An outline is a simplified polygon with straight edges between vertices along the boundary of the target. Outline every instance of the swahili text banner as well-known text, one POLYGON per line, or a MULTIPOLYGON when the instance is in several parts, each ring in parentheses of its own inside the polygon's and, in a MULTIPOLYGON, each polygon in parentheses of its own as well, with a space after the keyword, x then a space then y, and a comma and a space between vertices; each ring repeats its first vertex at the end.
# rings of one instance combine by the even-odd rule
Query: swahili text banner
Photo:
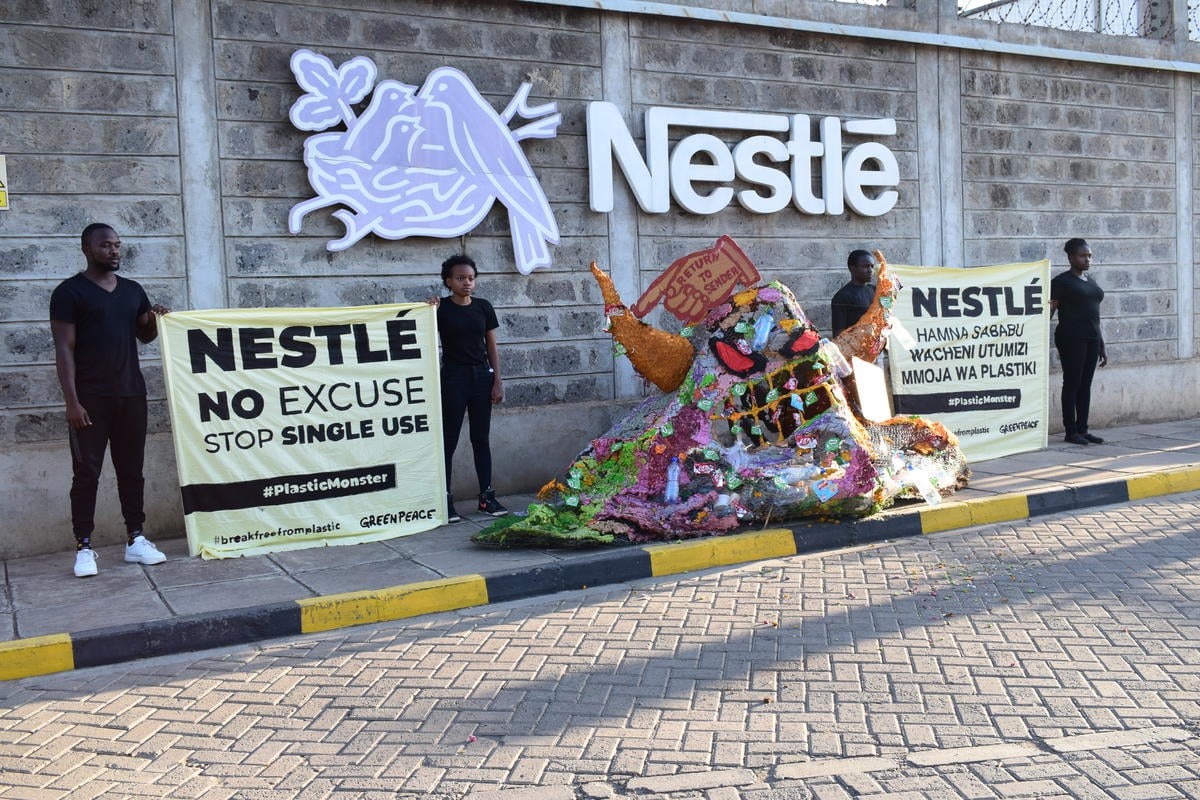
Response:
POLYGON ((190 554, 213 558, 387 539, 434 528, 446 520, 446 496, 441 433, 435 307, 423 303, 332 309, 266 309, 172 312, 161 319, 163 359, 190 554))
POLYGON ((964 269, 891 265, 890 271, 904 286, 893 308, 904 331, 894 331, 889 344, 889 359, 896 413, 926 416, 954 430, 969 461, 978 461, 1044 448, 1047 441, 1048 385, 1048 306, 1049 260, 964 269))

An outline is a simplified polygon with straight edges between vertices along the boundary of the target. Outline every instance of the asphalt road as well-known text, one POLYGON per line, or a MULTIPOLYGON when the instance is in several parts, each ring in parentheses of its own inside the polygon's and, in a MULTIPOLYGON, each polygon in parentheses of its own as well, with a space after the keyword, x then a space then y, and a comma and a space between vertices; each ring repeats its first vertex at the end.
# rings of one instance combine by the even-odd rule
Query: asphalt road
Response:
POLYGON ((647 797, 693 800, 992 798, 1200 798, 1200 492, 1069 515, 913 538, 866 547, 581 592, 237 648, 0 683, 0 798, 489 798, 493 800, 647 797))

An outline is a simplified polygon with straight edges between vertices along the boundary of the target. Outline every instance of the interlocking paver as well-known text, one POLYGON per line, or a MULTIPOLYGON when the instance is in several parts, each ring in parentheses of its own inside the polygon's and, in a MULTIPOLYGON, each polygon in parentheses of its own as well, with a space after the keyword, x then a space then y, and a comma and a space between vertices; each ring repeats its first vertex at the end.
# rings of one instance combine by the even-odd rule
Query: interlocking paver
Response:
POLYGON ((1071 515, 916 538, 845 551, 501 605, 266 644, 0 684, 0 800, 25 796, 210 798, 423 797, 452 800, 504 789, 506 798, 661 797, 666 800, 900 798, 1196 798, 1200 780, 1200 578, 1194 565, 1200 544, 1200 492, 1071 515))
POLYGON ((666 793, 720 787, 733 787, 756 783, 756 776, 749 770, 710 770, 694 772, 685 772, 657 777, 639 777, 628 781, 627 788, 636 792, 666 793))

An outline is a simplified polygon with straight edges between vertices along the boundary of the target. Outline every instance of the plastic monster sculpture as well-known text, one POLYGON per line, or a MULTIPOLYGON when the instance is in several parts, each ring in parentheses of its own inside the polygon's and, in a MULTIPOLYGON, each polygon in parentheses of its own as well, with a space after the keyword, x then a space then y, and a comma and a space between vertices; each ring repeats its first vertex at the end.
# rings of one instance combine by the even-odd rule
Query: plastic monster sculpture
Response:
POLYGON ((900 287, 889 277, 883 255, 875 253, 881 266, 875 300, 862 319, 832 342, 822 337, 786 287, 776 282, 740 291, 710 310, 701 323, 674 336, 632 318, 606 274, 591 266, 603 292, 610 331, 637 370, 661 388, 582 452, 564 474, 547 484, 526 514, 500 520, 476 536, 478 543, 505 546, 588 546, 623 539, 637 541, 694 537, 799 517, 867 516, 902 498, 935 502, 965 485, 970 474, 954 436, 940 424, 916 417, 896 417, 878 424, 855 416, 848 362, 854 356, 870 362, 878 356, 891 323, 890 307, 900 287))

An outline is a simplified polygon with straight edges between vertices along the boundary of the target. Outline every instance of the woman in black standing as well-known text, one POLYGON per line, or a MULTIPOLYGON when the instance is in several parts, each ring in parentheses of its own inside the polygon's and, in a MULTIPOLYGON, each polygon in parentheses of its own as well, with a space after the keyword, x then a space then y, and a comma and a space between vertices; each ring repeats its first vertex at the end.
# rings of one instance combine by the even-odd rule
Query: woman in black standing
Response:
POLYGON ((442 346, 441 379, 442 413, 449 522, 460 522, 461 518, 454 509, 451 485, 452 459, 458 443, 464 416, 468 417, 474 462, 480 489, 477 511, 494 516, 503 516, 509 512, 496 500, 492 485, 492 463, 489 443, 491 407, 504 399, 495 331, 499 324, 493 307, 486 299, 473 296, 477 274, 475 262, 468 256, 460 254, 450 257, 441 266, 441 279, 451 293, 448 298, 432 298, 429 302, 437 306, 437 326, 442 346))
POLYGON ((1061 402, 1066 442, 1082 445, 1103 443, 1103 439, 1088 432, 1091 384, 1097 364, 1102 367, 1107 364, 1107 355, 1101 332, 1099 310, 1104 294, 1089 273, 1093 252, 1083 238, 1071 238, 1064 246, 1070 268, 1051 280, 1050 305, 1052 315, 1057 312, 1059 321, 1055 331, 1055 343, 1059 354, 1063 376, 1061 402))

